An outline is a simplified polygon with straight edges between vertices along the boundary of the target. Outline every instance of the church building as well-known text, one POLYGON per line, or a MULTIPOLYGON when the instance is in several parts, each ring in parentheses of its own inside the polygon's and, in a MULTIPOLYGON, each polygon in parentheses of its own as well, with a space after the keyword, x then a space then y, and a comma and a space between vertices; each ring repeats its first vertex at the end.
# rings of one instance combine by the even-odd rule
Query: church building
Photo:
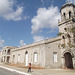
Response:
POLYGON ((3 63, 18 64, 25 65, 23 66, 28 66, 30 62, 32 65, 32 67, 50 68, 75 68, 75 5, 71 3, 67 3, 63 5, 60 10, 61 18, 61 22, 58 22, 59 32, 58 37, 48 39, 37 42, 21 47, 13 47, 7 46, 2 49, 2 54, 1 58, 3 59, 1 59, 3 63))

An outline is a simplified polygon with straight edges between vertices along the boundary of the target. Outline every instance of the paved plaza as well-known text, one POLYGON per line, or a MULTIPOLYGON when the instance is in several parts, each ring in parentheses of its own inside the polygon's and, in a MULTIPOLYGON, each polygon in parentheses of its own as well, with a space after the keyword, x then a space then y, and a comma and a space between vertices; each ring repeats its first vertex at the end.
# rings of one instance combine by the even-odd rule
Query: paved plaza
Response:
MULTIPOLYGON (((75 70, 67 69, 32 69, 32 72, 31 73, 27 73, 28 68, 27 70, 27 68, 23 68, 23 66, 21 69, 21 66, 12 66, 4 64, 0 64, 0 66, 6 67, 10 69, 16 70, 18 72, 24 74, 22 73, 26 73, 23 75, 75 75, 75 70)), ((13 72, 14 72, 14 71, 13 70, 13 72)))

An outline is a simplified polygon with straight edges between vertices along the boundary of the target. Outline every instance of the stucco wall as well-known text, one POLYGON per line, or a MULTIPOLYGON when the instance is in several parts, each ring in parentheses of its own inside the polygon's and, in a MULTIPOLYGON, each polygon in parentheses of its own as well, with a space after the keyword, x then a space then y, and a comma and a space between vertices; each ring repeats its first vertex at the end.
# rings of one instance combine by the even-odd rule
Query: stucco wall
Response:
POLYGON ((25 65, 26 64, 25 57, 25 53, 27 50, 28 54, 28 63, 31 63, 33 67, 34 66, 37 67, 35 66, 40 67, 45 67, 45 56, 44 58, 45 54, 45 47, 43 43, 43 45, 31 46, 33 47, 26 48, 26 47, 18 49, 18 47, 15 51, 14 49, 11 54, 12 54, 11 57, 11 63, 13 63, 13 56, 14 54, 15 56, 15 61, 14 59, 15 62, 14 63, 16 64, 19 63, 17 64, 21 64, 25 65), (37 62, 35 64, 34 59, 34 52, 38 52, 37 53, 38 58, 37 56, 37 62), (20 54, 20 62, 17 61, 18 57, 18 54, 20 54))
POLYGON ((11 57, 11 63, 20 64, 26 65, 24 64, 26 64, 25 53, 27 50, 28 54, 28 63, 31 63, 33 65, 31 66, 38 67, 53 68, 57 68, 61 67, 61 51, 59 46, 60 42, 60 37, 55 37, 57 38, 48 39, 41 42, 34 43, 30 45, 23 47, 17 48, 12 50, 11 57), (58 63, 54 63, 53 60, 53 52, 57 52, 57 59, 58 57, 57 62, 58 63), (37 56, 38 56, 37 62, 34 62, 34 52, 37 52, 37 56), (18 54, 20 54, 20 62, 18 62, 18 54), (15 59, 13 63, 13 55, 15 55, 15 59))
POLYGON ((61 14, 62 18, 61 16, 63 22, 64 21, 65 21, 63 13, 64 14, 65 12, 66 19, 69 19, 69 11, 73 12, 72 13, 71 15, 73 18, 74 14, 74 8, 72 4, 64 4, 62 7, 61 14))
POLYGON ((45 60, 46 58, 45 64, 46 68, 60 68, 61 66, 61 51, 59 46, 60 42, 60 40, 56 40, 58 41, 51 42, 46 44, 45 54, 46 52, 45 60), (53 53, 56 52, 57 52, 57 62, 53 62, 53 53))

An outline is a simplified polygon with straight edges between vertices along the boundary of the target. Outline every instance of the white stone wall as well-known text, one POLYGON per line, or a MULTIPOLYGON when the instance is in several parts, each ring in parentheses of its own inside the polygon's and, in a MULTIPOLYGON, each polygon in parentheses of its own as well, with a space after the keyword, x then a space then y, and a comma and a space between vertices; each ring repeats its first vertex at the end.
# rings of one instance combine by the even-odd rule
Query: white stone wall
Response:
POLYGON ((46 52, 45 60, 46 58, 45 63, 46 68, 61 68, 61 51, 59 46, 60 42, 60 40, 56 40, 58 41, 54 40, 54 42, 48 43, 46 45, 45 54, 46 52), (54 62, 53 55, 53 53, 57 53, 57 62, 54 62))
POLYGON ((15 61, 14 59, 15 62, 14 63, 17 64, 21 64, 25 65, 26 64, 25 53, 27 50, 28 54, 28 63, 31 63, 33 67, 34 66, 37 67, 35 66, 40 67, 45 67, 45 61, 44 63, 45 59, 44 57, 45 55, 45 48, 44 47, 46 46, 42 45, 37 46, 39 45, 27 48, 23 48, 19 49, 18 48, 14 51, 12 51, 11 58, 11 63, 13 63, 13 56, 14 54, 15 56, 15 61), (38 57, 37 58, 37 62, 35 64, 34 59, 34 53, 37 52, 38 57), (17 60, 18 58, 18 54, 20 54, 20 59, 21 59, 19 63, 17 60))
POLYGON ((34 43, 28 46, 22 47, 15 49, 13 49, 11 55, 12 53, 11 58, 12 59, 11 62, 12 64, 13 62, 13 55, 15 55, 15 61, 14 59, 15 62, 14 63, 17 64, 21 64, 26 65, 25 53, 27 50, 28 54, 28 63, 31 63, 33 65, 31 66, 38 67, 43 67, 47 68, 45 67, 49 68, 47 67, 54 68, 61 67, 61 63, 60 65, 61 61, 62 60, 59 58, 61 58, 61 54, 60 49, 58 46, 60 41, 60 38, 58 37, 56 38, 55 38, 44 40, 44 42, 38 42, 34 44, 34 43), (58 61, 57 63, 53 63, 53 52, 57 52, 57 55, 59 60, 58 61), (34 53, 37 52, 37 62, 34 62, 34 53), (20 62, 16 61, 18 60, 18 54, 20 54, 20 60, 21 58, 20 62))
POLYGON ((63 4, 63 7, 61 11, 61 14, 62 18, 61 16, 62 21, 66 21, 64 20, 69 19, 69 12, 70 10, 72 14, 71 15, 73 18, 74 14, 74 9, 72 5, 70 5, 70 6, 65 4, 64 6, 63 4), (64 19, 64 15, 62 14, 66 13, 65 14, 66 19, 64 19))

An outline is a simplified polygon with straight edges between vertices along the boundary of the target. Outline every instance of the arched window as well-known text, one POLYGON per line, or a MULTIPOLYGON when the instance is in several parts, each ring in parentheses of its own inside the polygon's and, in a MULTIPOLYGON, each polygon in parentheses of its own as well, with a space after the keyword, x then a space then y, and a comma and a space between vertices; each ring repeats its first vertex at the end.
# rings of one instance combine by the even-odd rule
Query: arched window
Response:
POLYGON ((10 49, 8 49, 7 54, 10 55, 10 49))
POLYGON ((67 38, 67 42, 69 45, 70 41, 70 35, 68 33, 67 38))
POLYGON ((15 61, 15 55, 13 55, 13 64, 15 61))
POLYGON ((66 14, 64 13, 63 12, 64 20, 66 19, 66 14))
POLYGON ((25 65, 28 66, 28 51, 26 51, 25 54, 25 65))
POLYGON ((65 31, 67 31, 67 28, 64 28, 65 31))
POLYGON ((4 52, 6 55, 6 50, 4 52))
POLYGON ((25 54, 28 54, 28 51, 26 51, 25 54))
POLYGON ((71 17, 71 11, 69 11, 69 20, 71 17))
POLYGON ((62 44, 65 44, 65 38, 66 37, 62 36, 62 44))
POLYGON ((65 39, 64 35, 63 37, 62 35, 62 39, 65 39))
POLYGON ((18 62, 20 62, 20 54, 18 54, 18 62))
POLYGON ((57 63, 57 52, 53 52, 53 62, 56 63, 57 63))
POLYGON ((38 58, 38 56, 37 52, 34 52, 34 62, 37 62, 38 58))
POLYGON ((67 37, 70 38, 70 35, 68 33, 67 37))

